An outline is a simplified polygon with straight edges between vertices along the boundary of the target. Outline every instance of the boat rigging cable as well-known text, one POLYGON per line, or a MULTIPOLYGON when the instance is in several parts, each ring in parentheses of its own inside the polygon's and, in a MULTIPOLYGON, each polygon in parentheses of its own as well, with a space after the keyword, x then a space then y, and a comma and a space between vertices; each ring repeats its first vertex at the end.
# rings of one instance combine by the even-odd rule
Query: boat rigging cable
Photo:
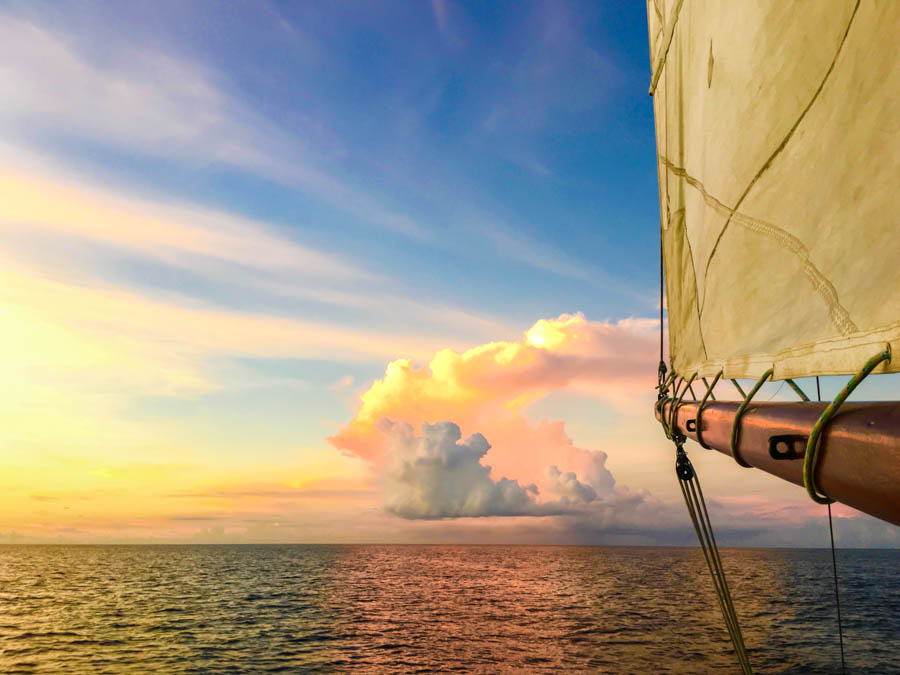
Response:
MULTIPOLYGON (((660 242, 660 271, 659 282, 660 334, 658 378, 658 407, 661 422, 668 438, 676 445, 676 472, 685 502, 712 579, 718 602, 742 672, 746 675, 753 673, 730 592, 700 483, 697 474, 684 449, 686 438, 679 430, 676 424, 678 405, 689 390, 697 374, 691 375, 680 395, 674 366, 668 377, 664 351, 664 243, 661 231, 660 242), (671 421, 667 423, 663 408, 669 397, 669 386, 675 384, 671 402, 671 421)), ((666 220, 670 218, 668 188, 668 168, 664 180, 666 220)), ((708 387, 703 400, 712 395, 712 389, 721 376, 720 372, 708 387)), ((667 121, 668 115, 666 110, 664 128, 664 142, 667 152, 667 121)), ((663 88, 667 87, 667 75, 663 72, 663 88)), ((699 429, 699 410, 697 424, 699 429)))
MULTIPOLYGON (((833 574, 836 606, 837 612, 838 630, 841 660, 841 671, 842 675, 846 674, 842 626, 837 569, 834 540, 831 503, 827 503, 828 515, 828 519, 833 569, 833 574)), ((817 400, 821 402, 821 396, 819 376, 816 376, 816 386, 817 400)))
MULTIPOLYGON (((725 574, 723 563, 719 552, 698 475, 684 449, 686 438, 678 429, 675 422, 678 407, 695 376, 692 376, 688 381, 675 382, 671 400, 668 395, 668 383, 674 379, 660 379, 659 398, 661 412, 666 402, 671 402, 669 421, 663 413, 661 418, 667 436, 676 446, 676 472, 685 502, 706 563, 709 570, 722 614, 743 674, 751 674, 752 670, 725 574)), ((661 358, 660 363, 660 373, 664 374, 667 369, 665 363, 661 358)), ((712 387, 707 388, 708 395, 712 387)))

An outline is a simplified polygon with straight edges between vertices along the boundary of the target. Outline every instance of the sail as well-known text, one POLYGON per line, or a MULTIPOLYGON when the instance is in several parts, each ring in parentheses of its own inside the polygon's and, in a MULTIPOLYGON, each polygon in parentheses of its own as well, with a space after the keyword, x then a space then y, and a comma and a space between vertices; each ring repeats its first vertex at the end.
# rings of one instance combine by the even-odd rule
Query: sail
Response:
POLYGON ((670 348, 673 367, 681 374, 712 375, 723 369, 725 377, 757 377, 772 367, 776 378, 855 373, 867 359, 891 343, 895 359, 874 372, 900 372, 900 3, 895 0, 820 0, 816 2, 689 0, 647 0, 657 141, 670 348))

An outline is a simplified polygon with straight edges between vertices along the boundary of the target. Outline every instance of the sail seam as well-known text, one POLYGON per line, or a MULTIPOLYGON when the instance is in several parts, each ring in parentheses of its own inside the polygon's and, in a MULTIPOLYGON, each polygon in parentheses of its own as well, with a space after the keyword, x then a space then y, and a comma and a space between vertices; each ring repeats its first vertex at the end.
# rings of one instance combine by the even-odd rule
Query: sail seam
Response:
POLYGON ((835 326, 844 336, 860 330, 851 319, 849 313, 840 303, 837 291, 833 284, 816 266, 810 259, 809 249, 795 236, 775 225, 751 217, 736 211, 733 215, 733 220, 749 230, 768 236, 793 254, 802 261, 804 273, 816 290, 827 304, 830 319, 835 326))
POLYGON ((826 304, 830 320, 844 336, 859 331, 846 309, 841 305, 837 291, 833 284, 810 259, 810 251, 801 240, 787 231, 773 224, 760 220, 738 211, 732 211, 722 202, 707 191, 701 181, 687 173, 685 169, 674 165, 666 157, 660 157, 663 164, 701 194, 705 203, 720 213, 730 213, 733 220, 748 230, 767 236, 801 260, 804 273, 826 304))
POLYGON ((658 0, 649 0, 652 2, 659 26, 658 30, 653 38, 653 42, 651 42, 651 50, 653 44, 657 44, 659 37, 662 33, 665 27, 665 22, 660 9, 659 5, 658 0))
MULTIPOLYGON (((808 112, 817 100, 835 67, 843 48, 862 0, 857 0, 832 61, 812 97, 782 141, 770 156, 747 186, 731 210, 733 215, 739 208, 751 190, 761 177, 765 173, 793 136, 808 112)), ((714 244, 707 262, 703 280, 708 276, 709 268, 717 250, 718 246, 732 219, 731 215, 721 229, 714 244)), ((700 304, 699 311, 701 318, 705 304, 706 293, 700 304)))
POLYGON ((667 35, 665 48, 662 54, 659 56, 657 65, 653 73, 651 84, 649 91, 651 96, 654 94, 661 74, 667 62, 668 52, 673 40, 675 30, 684 0, 678 0, 671 23, 666 30, 667 35))

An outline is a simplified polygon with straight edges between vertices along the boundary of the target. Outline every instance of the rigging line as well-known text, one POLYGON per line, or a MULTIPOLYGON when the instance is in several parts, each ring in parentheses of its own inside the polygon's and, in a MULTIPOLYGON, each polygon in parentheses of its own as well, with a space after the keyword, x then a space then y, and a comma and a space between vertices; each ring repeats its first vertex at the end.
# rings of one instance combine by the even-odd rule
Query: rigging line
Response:
POLYGON ((777 390, 768 398, 764 400, 767 402, 772 401, 780 392, 783 388, 785 382, 789 382, 791 380, 783 380, 777 390))
POLYGON ((660 245, 659 268, 659 311, 660 315, 659 322, 660 327, 659 334, 659 359, 662 364, 664 361, 664 330, 663 326, 664 316, 663 312, 664 298, 664 285, 663 252, 663 248, 662 231, 660 231, 660 245))
MULTIPOLYGON (((663 326, 664 308, 664 239, 663 235, 664 229, 661 221, 660 228, 660 344, 660 361, 663 362, 663 350, 664 330, 663 326)), ((667 74, 663 75, 664 94, 661 102, 664 109, 664 120, 663 135, 664 147, 663 156, 668 156, 668 99, 667 74)), ((668 228, 670 213, 668 189, 669 177, 668 167, 663 164, 663 170, 661 174, 664 180, 665 206, 665 228, 668 228)), ((670 352, 669 357, 671 362, 673 356, 670 352)), ((661 204, 661 212, 664 206, 661 204)))
POLYGON ((746 648, 740 628, 737 616, 725 576, 724 565, 720 556, 709 517, 704 497, 700 488, 699 479, 695 474, 694 479, 690 484, 690 490, 695 500, 702 508, 703 518, 700 522, 705 522, 707 539, 710 550, 710 556, 714 563, 721 588, 724 602, 728 610, 729 617, 732 627, 735 644, 738 652, 738 656, 742 663, 749 670, 749 659, 746 653, 746 648))
POLYGON ((719 553, 699 479, 681 443, 677 441, 676 472, 689 515, 697 535, 704 558, 711 576, 726 628, 733 645, 742 673, 753 673, 726 578, 723 563, 719 553))
POLYGON ((841 614, 837 571, 834 540, 831 503, 827 504, 832 559, 833 567, 836 605, 837 611, 841 660, 841 670, 842 674, 846 673, 841 614))
MULTIPOLYGON (((833 527, 831 503, 827 503, 827 507, 833 569, 834 588, 837 613, 842 675, 846 673, 845 664, 841 611, 840 606, 838 578, 834 540, 833 527)), ((817 400, 821 401, 820 383, 819 376, 816 376, 816 384, 817 400)))

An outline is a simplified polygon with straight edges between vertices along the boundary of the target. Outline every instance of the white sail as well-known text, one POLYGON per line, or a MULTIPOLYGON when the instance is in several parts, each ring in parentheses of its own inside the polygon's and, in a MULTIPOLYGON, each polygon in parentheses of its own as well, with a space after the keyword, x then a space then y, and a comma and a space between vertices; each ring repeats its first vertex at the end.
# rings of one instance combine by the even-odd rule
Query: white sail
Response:
POLYGON ((891 342, 895 359, 874 372, 900 372, 900 0, 811 0, 803 3, 778 0, 647 0, 659 166, 663 240, 671 354, 674 368, 683 375, 724 373, 725 377, 757 377, 773 366, 776 378, 857 372, 867 359, 891 342))

